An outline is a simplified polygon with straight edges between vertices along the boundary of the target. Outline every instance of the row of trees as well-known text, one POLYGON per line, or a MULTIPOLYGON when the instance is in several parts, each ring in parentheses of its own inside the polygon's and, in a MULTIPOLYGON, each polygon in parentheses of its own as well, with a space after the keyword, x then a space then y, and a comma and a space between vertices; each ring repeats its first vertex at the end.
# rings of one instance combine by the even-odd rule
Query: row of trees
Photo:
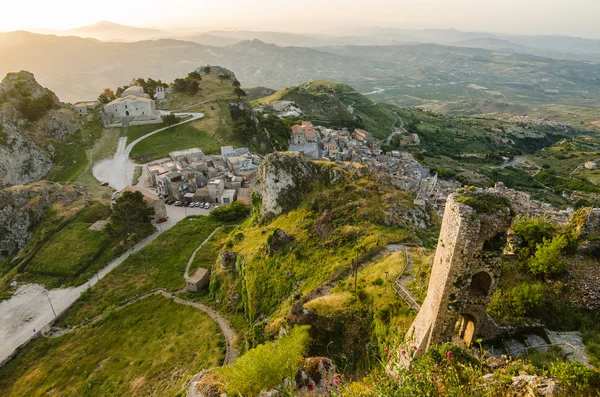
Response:
POLYGON ((155 92, 158 87, 167 88, 170 86, 166 83, 165 83, 160 80, 155 80, 151 78, 146 79, 142 78, 137 78, 132 80, 130 84, 120 87, 118 87, 116 92, 109 88, 105 88, 98 98, 99 102, 103 104, 106 104, 120 97, 123 92, 128 88, 132 86, 141 86, 144 92, 150 96, 150 98, 155 99, 155 92))

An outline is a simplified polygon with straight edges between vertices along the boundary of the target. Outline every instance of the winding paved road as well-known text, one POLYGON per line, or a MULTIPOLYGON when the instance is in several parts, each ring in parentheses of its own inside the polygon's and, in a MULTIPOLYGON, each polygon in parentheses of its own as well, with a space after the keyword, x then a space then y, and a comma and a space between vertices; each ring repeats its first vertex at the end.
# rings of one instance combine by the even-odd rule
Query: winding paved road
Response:
MULTIPOLYGON (((131 185, 135 168, 138 165, 129 159, 129 155, 136 144, 149 137, 156 134, 170 129, 172 127, 164 127, 149 133, 135 140, 127 146, 127 137, 121 137, 118 144, 117 150, 113 158, 100 161, 93 166, 93 174, 96 179, 103 182, 108 182, 111 187, 119 191, 127 186, 131 185)), ((204 117, 204 113, 176 113, 177 117, 188 116, 192 117, 172 126, 173 127, 194 121, 204 117)))
POLYGON ((398 119, 393 123, 393 127, 395 130, 388 136, 387 141, 386 141, 388 145, 390 144, 393 137, 394 136, 400 134, 408 134, 408 133, 404 128, 404 122, 400 116, 398 116, 398 119), (397 125, 398 122, 400 122, 400 126, 398 128, 397 125))

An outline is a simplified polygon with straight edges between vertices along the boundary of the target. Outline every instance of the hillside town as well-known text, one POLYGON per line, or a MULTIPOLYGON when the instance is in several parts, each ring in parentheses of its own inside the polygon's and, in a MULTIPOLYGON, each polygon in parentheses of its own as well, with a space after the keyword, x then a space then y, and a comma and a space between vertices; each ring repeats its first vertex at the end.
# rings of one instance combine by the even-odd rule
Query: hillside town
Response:
MULTIPOLYGON (((383 153, 381 143, 372 134, 362 129, 356 129, 352 132, 346 129, 336 130, 314 125, 309 121, 303 121, 301 125, 294 125, 291 130, 289 151, 303 154, 314 160, 319 159, 330 161, 354 163, 365 165, 378 175, 388 178, 389 183, 401 189, 416 193, 415 204, 424 207, 430 204, 439 215, 443 216, 447 197, 462 185, 458 181, 439 179, 437 174, 431 175, 430 170, 419 163, 410 152, 395 150, 383 153)), ((545 215, 557 224, 566 224, 573 213, 572 209, 560 210, 547 203, 532 199, 530 194, 520 191, 508 188, 500 181, 493 187, 486 190, 500 194, 510 199, 514 204, 516 213, 523 215, 545 215)), ((413 144, 419 144, 420 140, 417 134, 410 134, 408 137, 413 144)), ((595 169, 595 162, 590 162, 584 166, 589 169, 595 169)))

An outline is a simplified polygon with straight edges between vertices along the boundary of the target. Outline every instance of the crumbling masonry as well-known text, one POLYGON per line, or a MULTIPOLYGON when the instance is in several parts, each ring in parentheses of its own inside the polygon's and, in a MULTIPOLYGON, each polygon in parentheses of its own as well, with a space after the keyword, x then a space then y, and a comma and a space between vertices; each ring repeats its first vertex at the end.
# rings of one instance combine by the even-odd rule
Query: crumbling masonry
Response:
POLYGON ((507 230, 510 226, 513 218, 512 211, 507 200, 498 195, 487 193, 457 193, 449 196, 446 206, 426 299, 406 336, 407 345, 426 350, 431 345, 451 341, 457 329, 457 336, 463 339, 468 346, 479 336, 485 339, 497 336, 500 332, 498 327, 487 313, 486 309, 499 279, 501 267, 500 256, 505 245, 507 230))

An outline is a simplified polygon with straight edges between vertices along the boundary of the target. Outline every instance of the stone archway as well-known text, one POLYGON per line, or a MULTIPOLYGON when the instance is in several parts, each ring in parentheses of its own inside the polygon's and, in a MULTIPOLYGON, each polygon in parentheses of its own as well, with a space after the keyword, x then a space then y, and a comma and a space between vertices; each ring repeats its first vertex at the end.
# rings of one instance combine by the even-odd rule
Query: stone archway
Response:
POLYGON ((459 336, 465 343, 469 348, 473 341, 475 335, 476 325, 476 321, 475 317, 469 314, 463 313, 460 318, 459 336))
POLYGON ((129 111, 126 111, 126 116, 129 116, 130 115, 129 111))
POLYGON ((488 296, 492 283, 492 278, 488 273, 484 271, 480 271, 472 276, 471 281, 469 288, 469 295, 476 297, 484 297, 488 296))

